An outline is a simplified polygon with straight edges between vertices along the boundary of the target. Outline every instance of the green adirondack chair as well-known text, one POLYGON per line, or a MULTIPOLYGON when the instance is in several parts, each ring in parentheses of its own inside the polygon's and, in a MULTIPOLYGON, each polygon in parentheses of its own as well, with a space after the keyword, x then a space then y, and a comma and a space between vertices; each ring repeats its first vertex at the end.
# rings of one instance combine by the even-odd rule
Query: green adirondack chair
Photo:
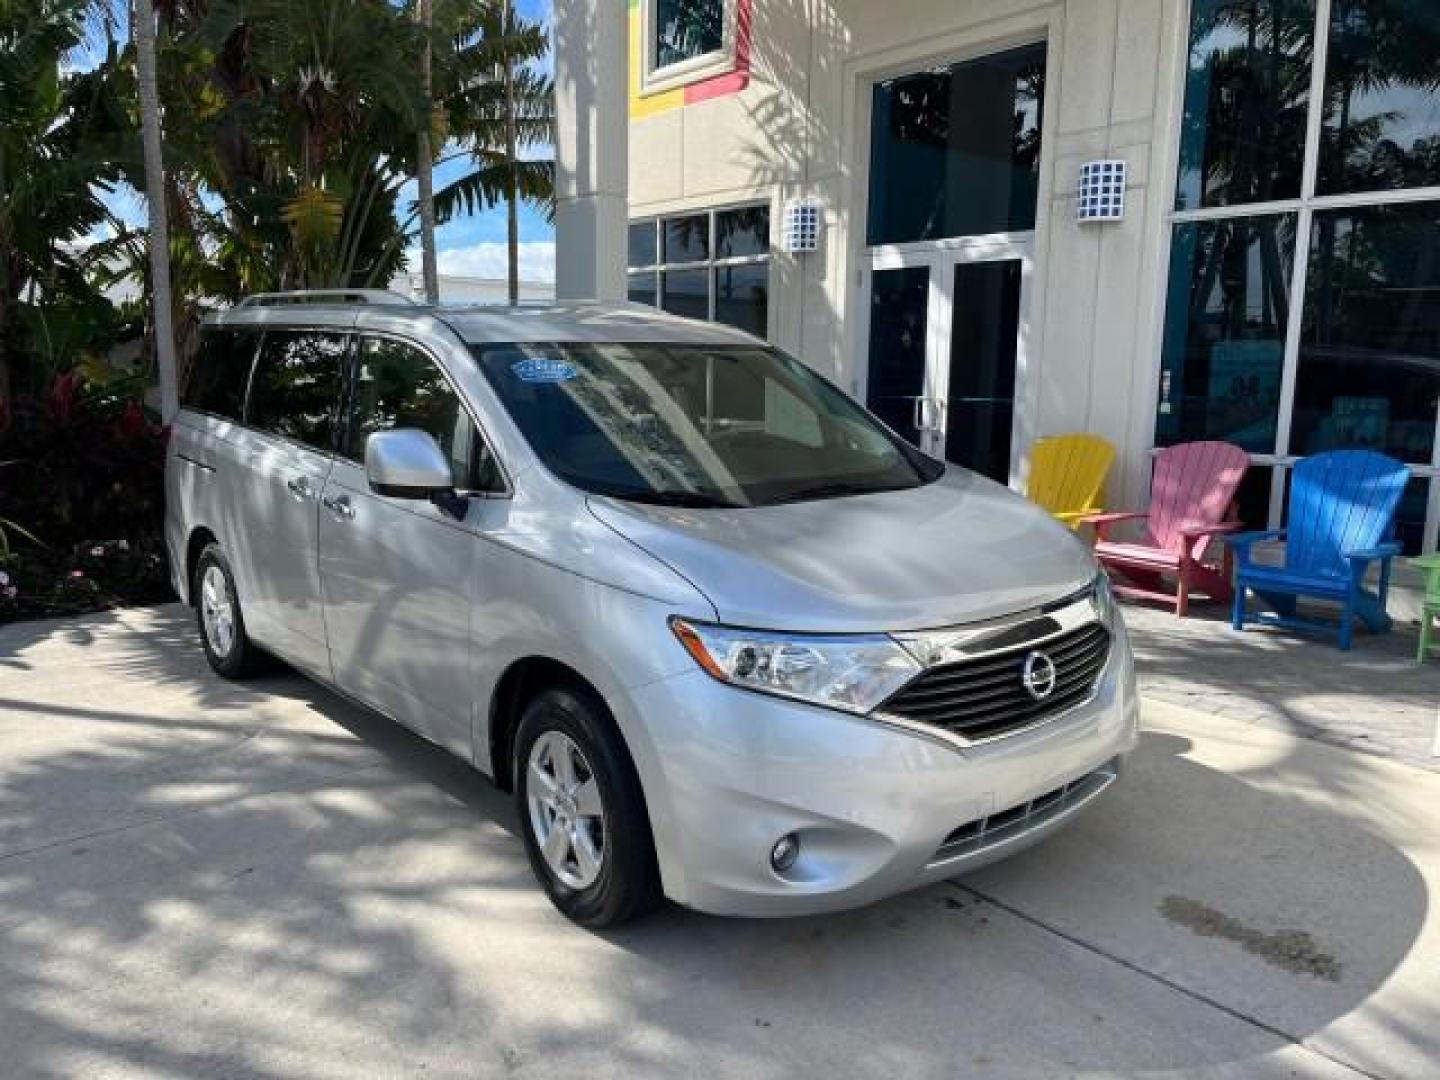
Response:
MULTIPOLYGON (((1435 641, 1436 624, 1440 619, 1440 554, 1432 554, 1410 560, 1412 566, 1416 567, 1423 575, 1425 586, 1421 604, 1421 626, 1417 660, 1422 663, 1427 660, 1431 649, 1440 646, 1440 641, 1435 641)), ((1440 746, 1440 735, 1437 735, 1437 746, 1440 746)))

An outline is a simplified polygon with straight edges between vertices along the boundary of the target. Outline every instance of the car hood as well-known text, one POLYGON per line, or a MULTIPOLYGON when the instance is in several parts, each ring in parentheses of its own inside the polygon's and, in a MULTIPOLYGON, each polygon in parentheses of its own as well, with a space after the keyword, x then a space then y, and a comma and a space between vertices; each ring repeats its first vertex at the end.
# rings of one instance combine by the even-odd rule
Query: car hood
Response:
POLYGON ((948 626, 1012 613, 1055 600, 1086 586, 1097 570, 1089 552, 1070 532, 1033 504, 978 475, 952 467, 939 481, 914 489, 748 509, 667 508, 592 496, 587 500, 596 517, 692 582, 710 600, 722 621, 735 625, 814 632, 900 631, 948 626))

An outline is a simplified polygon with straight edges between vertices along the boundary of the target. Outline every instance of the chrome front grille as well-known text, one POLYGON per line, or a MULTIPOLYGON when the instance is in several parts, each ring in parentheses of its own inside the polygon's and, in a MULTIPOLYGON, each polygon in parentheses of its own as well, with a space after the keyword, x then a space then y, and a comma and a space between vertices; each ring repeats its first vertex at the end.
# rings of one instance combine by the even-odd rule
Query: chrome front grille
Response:
POLYGON ((1000 736, 1050 720, 1091 698, 1109 654, 1111 636, 1099 622, 1087 622, 1055 636, 931 668, 906 685, 876 711, 884 716, 941 729, 970 743, 1000 736), (1043 695, 1034 691, 1047 689, 1047 680, 1033 678, 1037 665, 1042 676, 1048 673, 1043 661, 1030 661, 1037 653, 1053 664, 1053 683, 1043 695), (1027 686, 1027 660, 1031 663, 1032 675, 1027 686))

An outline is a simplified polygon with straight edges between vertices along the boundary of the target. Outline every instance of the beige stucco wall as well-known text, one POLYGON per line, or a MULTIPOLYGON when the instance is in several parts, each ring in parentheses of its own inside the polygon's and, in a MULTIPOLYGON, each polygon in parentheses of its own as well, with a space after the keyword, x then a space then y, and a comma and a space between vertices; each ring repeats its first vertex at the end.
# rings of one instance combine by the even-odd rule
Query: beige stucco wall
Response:
POLYGON ((821 195, 827 205, 828 232, 821 253, 795 258, 777 250, 772 277, 771 337, 847 387, 858 389, 863 358, 856 320, 864 298, 864 211, 869 85, 877 76, 921 69, 937 61, 984 53, 1044 37, 1050 49, 1034 282, 1026 342, 1030 363, 1028 429, 1038 434, 1089 429, 1122 446, 1122 469, 1113 496, 1139 499, 1147 482, 1162 279, 1164 195, 1170 184, 1183 5, 1169 0, 1070 0, 1048 3, 1000 0, 755 0, 751 85, 739 94, 632 121, 629 143, 631 216, 758 199, 771 200, 778 229, 780 207, 799 194, 821 195), (1081 161, 1110 156, 1125 158, 1131 169, 1128 214, 1122 223, 1080 226, 1074 220, 1073 190, 1081 161))

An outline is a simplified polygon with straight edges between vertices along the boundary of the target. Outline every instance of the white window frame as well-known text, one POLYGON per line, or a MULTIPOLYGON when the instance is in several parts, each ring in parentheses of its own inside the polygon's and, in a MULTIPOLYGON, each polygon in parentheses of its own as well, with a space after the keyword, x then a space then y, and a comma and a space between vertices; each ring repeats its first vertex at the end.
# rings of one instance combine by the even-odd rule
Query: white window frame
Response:
POLYGON ((640 91, 642 95, 658 94, 731 73, 737 69, 738 0, 718 0, 722 5, 723 42, 720 49, 679 62, 663 66, 657 66, 658 0, 642 0, 641 7, 640 49, 641 77, 640 91))
POLYGON ((627 282, 632 277, 644 274, 654 275, 653 307, 663 311, 664 277, 667 271, 705 270, 707 283, 707 321, 715 322, 718 290, 716 272, 728 267, 765 265, 770 286, 767 292, 766 339, 771 339, 775 302, 772 266, 775 247, 775 216, 772 204, 765 200, 752 200, 712 207, 678 209, 668 213, 648 215, 630 220, 627 226, 650 225, 655 231, 657 263, 641 266, 629 266, 627 245, 627 282), (718 245, 717 218, 727 212, 761 208, 770 212, 768 250, 761 254, 717 258, 718 245), (708 257, 702 260, 679 262, 667 262, 661 227, 663 220, 707 215, 708 257))
MULTIPOLYGON (((1169 303, 1170 261, 1176 225, 1287 214, 1296 216, 1296 243, 1289 290, 1291 299, 1286 335, 1274 453, 1251 453, 1252 464, 1271 469, 1268 528, 1283 527, 1287 472, 1302 458, 1290 449, 1314 216, 1318 212, 1422 202, 1440 203, 1440 186, 1329 195, 1317 195, 1332 0, 1316 0, 1311 80, 1300 194, 1296 198, 1175 211, 1185 99, 1187 92, 1194 3, 1186 3, 1178 31, 1180 35, 1173 114, 1175 118, 1167 174, 1165 226, 1161 247, 1160 301, 1152 396, 1150 446, 1157 447, 1159 382, 1164 363, 1163 344, 1169 303)), ((1421 551, 1435 551, 1440 540, 1440 411, 1438 407, 1431 462, 1407 462, 1413 478, 1430 481, 1421 551)))

